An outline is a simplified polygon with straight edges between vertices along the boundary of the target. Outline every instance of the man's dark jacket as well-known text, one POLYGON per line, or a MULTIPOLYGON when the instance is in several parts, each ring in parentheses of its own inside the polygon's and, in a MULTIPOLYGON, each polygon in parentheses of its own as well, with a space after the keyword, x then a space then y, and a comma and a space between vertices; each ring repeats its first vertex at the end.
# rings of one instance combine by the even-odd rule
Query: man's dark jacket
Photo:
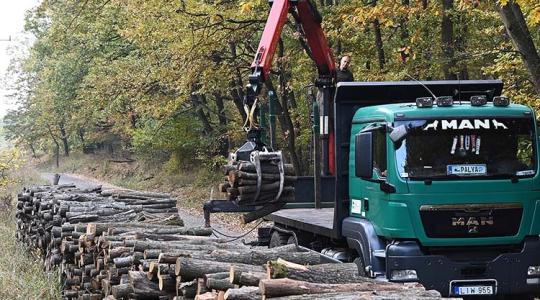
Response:
POLYGON ((350 81, 354 81, 354 78, 352 72, 349 70, 348 69, 344 70, 337 69, 336 72, 336 76, 337 82, 343 82, 350 81))

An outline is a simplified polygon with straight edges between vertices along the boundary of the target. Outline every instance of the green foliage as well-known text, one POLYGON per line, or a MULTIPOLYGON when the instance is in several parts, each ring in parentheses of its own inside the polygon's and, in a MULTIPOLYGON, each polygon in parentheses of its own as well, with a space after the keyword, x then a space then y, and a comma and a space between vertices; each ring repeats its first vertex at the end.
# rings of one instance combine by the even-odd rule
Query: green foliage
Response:
MULTIPOLYGON (((128 151, 166 163, 166 168, 172 170, 203 164, 211 170, 224 153, 223 147, 228 142, 231 151, 243 143, 242 93, 268 12, 267 0, 237 1, 94 0, 86 1, 64 0, 57 1, 45 0, 27 15, 26 29, 38 38, 27 55, 19 59, 13 67, 13 77, 18 79, 13 87, 22 107, 6 117, 9 138, 34 151, 48 151, 61 139, 73 146, 82 146, 118 140, 128 151)), ((508 0, 494 1, 456 0, 451 8, 443 9, 441 1, 408 1, 380 0, 368 3, 360 0, 347 0, 335 5, 320 6, 324 29, 336 56, 346 54, 352 55, 352 69, 357 80, 429 80, 444 79, 447 72, 461 79, 501 78, 505 83, 505 92, 514 101, 539 107, 535 91, 521 57, 506 34, 498 12, 498 5, 505 5, 508 0), (447 53, 441 41, 443 16, 453 23, 450 45, 453 55, 447 53), (380 30, 381 44, 375 42, 377 34, 375 22, 380 30), (377 58, 382 52, 386 58, 383 63, 377 58)), ((275 56, 271 78, 286 114, 277 134, 279 148, 285 149, 291 138, 297 144, 288 150, 290 159, 296 154, 300 166, 306 170, 311 142, 310 105, 305 99, 306 87, 317 75, 313 64, 300 45, 301 36, 289 21, 282 32, 283 54, 275 56)), ((538 44, 540 40, 540 8, 536 0, 516 0, 524 12, 532 39, 538 44)), ((260 102, 266 101, 263 91, 260 102)))

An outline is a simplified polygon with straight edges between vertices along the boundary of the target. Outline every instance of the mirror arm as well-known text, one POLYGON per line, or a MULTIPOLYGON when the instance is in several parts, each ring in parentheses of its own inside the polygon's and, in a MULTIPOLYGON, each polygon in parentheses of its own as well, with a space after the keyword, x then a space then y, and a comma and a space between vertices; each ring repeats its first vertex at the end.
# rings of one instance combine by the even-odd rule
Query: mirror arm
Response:
POLYGON ((383 179, 364 178, 361 179, 371 182, 378 183, 380 184, 380 190, 386 193, 396 193, 396 189, 394 185, 388 182, 387 180, 383 179))

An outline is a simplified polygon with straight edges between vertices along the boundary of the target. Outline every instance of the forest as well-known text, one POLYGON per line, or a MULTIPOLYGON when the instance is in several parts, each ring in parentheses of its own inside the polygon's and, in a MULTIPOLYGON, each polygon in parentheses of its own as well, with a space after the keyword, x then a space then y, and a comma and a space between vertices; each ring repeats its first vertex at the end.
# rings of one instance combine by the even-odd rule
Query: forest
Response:
MULTIPOLYGON (((34 43, 13 62, 10 69, 11 87, 19 107, 4 118, 7 138, 35 155, 52 154, 59 158, 74 152, 88 153, 103 150, 113 153, 123 152, 140 159, 154 160, 172 170, 195 167, 213 168, 221 164, 228 154, 242 144, 245 138, 243 127, 246 113, 242 104, 250 68, 270 7, 267 0, 45 0, 27 13, 25 29, 36 37, 34 43)), ((357 81, 502 79, 505 93, 514 102, 540 108, 540 2, 533 0, 317 0, 315 4, 323 17, 323 27, 337 61, 343 55, 350 55, 352 62, 350 67, 357 81)), ((279 42, 271 73, 259 100, 261 106, 267 103, 267 90, 277 94, 278 147, 286 152, 287 161, 293 164, 297 174, 309 173, 312 158, 311 121, 311 104, 306 94, 317 73, 302 33, 290 16, 279 42)))

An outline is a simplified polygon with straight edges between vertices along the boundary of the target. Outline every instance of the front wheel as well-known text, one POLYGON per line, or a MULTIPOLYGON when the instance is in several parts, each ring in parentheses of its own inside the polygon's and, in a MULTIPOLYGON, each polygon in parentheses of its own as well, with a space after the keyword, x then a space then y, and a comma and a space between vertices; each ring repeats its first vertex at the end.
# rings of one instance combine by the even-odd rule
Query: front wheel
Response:
POLYGON ((368 275, 365 269, 365 266, 362 258, 360 257, 356 257, 353 262, 357 265, 359 273, 359 275, 363 277, 367 277, 368 275))

